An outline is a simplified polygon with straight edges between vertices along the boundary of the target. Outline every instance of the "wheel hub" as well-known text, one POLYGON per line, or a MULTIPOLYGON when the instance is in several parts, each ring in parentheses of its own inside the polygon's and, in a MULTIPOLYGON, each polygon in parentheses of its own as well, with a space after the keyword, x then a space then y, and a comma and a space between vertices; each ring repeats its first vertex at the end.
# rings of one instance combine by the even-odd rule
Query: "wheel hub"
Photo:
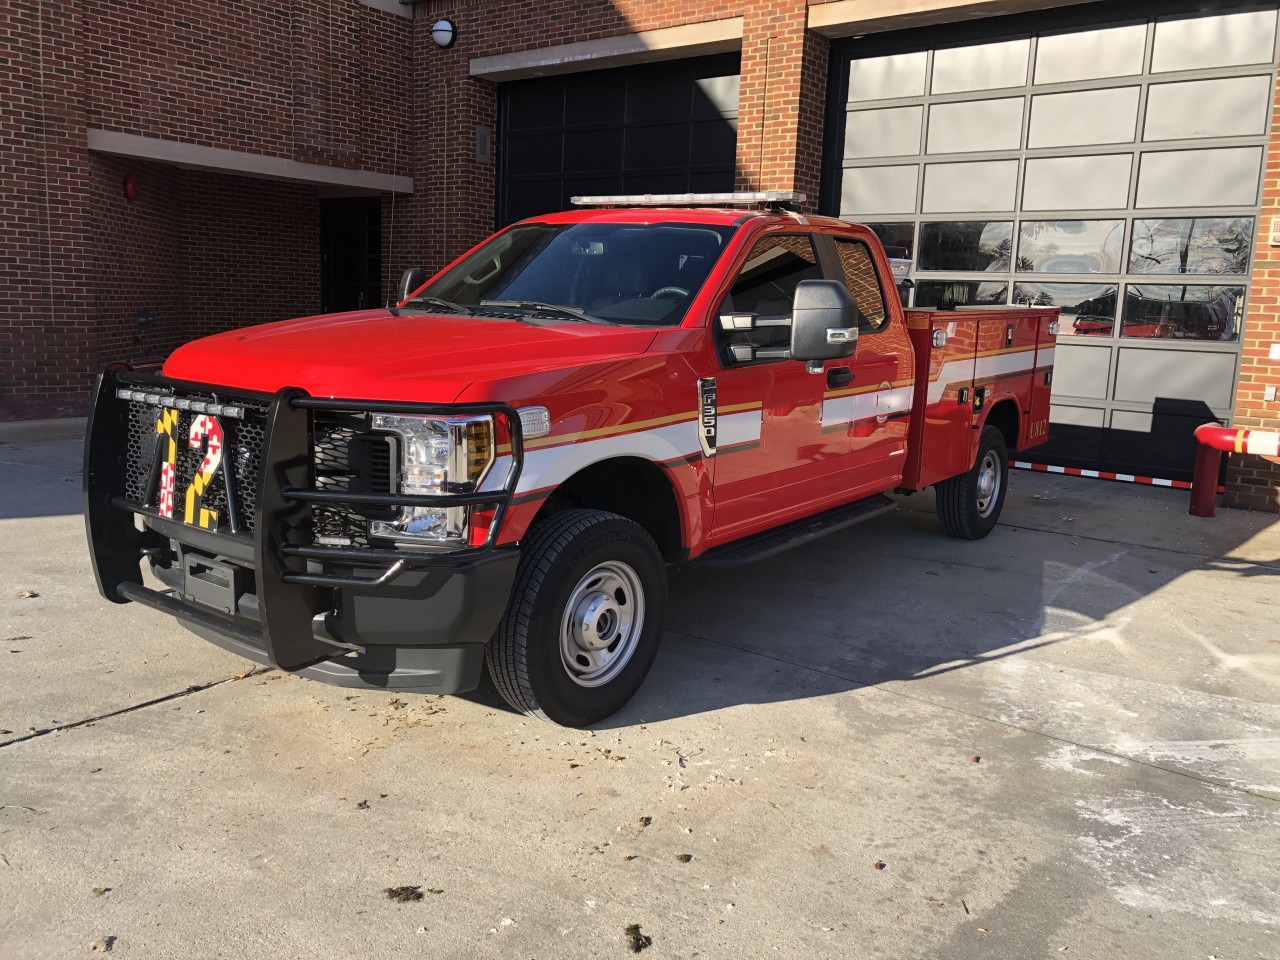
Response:
POLYGON ((983 459, 980 465, 976 485, 976 494, 977 508, 979 515, 985 518, 990 515, 999 493, 1001 481, 1001 467, 994 454, 989 452, 983 459))
POLYGON ((644 595, 640 578, 630 566, 619 561, 610 561, 597 566, 586 574, 570 594, 561 623, 560 647, 562 662, 568 675, 580 686, 592 687, 600 686, 615 678, 629 662, 639 642, 644 627, 644 595))

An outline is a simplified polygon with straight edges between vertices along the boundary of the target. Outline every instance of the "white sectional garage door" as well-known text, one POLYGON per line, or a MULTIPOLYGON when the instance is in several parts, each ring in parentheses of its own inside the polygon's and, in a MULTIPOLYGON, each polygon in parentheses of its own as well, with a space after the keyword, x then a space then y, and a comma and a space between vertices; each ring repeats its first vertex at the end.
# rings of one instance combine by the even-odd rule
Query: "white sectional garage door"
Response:
POLYGON ((1208 419, 1230 420, 1253 244, 1257 229, 1275 78, 1277 6, 1168 16, 1172 3, 1094 5, 1092 14, 1064 11, 1054 23, 1042 17, 986 21, 987 39, 952 40, 954 33, 893 35, 836 44, 824 207, 873 226, 886 244, 915 259, 915 305, 1058 304, 1064 311, 1053 403, 1052 462, 1181 477, 1191 470, 1191 429, 1208 419), (1131 19, 1099 24, 1099 8, 1131 19))

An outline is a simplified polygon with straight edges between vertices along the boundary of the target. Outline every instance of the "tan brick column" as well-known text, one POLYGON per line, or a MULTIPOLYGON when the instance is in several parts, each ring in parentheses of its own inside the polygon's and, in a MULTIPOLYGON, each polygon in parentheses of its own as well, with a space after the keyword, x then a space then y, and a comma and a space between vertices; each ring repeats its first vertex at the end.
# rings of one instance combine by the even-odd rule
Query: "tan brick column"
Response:
MULTIPOLYGON (((1280 247, 1270 244, 1272 229, 1280 229, 1280 102, 1279 98, 1273 110, 1273 126, 1266 167, 1261 214, 1255 240, 1254 270, 1251 279, 1248 314, 1243 329, 1243 356, 1234 412, 1234 426, 1280 431, 1280 401, 1264 399, 1267 386, 1280 387, 1280 358, 1271 359, 1271 347, 1280 343, 1280 247)), ((1280 466, 1256 456, 1231 455, 1228 464, 1225 506, 1280 512, 1280 466)))

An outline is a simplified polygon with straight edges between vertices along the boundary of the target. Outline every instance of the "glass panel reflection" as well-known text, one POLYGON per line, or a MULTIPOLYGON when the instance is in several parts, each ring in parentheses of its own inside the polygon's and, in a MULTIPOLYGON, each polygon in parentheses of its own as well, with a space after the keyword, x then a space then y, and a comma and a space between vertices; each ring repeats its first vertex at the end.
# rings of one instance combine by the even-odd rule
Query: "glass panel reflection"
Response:
POLYGON ((915 225, 911 223, 870 223, 865 225, 878 237, 888 256, 892 258, 913 259, 915 247, 914 240, 915 225))
POLYGON ((1237 340, 1242 319, 1245 288, 1241 286, 1176 285, 1130 285, 1126 290, 1121 332, 1124 337, 1141 338, 1228 341, 1237 340))
POLYGON ((1124 222, 1119 220, 1060 220, 1056 221, 1026 221, 1021 224, 1017 270, 1022 271, 1061 273, 1119 273, 1123 243, 1124 222))
POLYGON ((1247 274, 1254 233, 1254 218, 1239 218, 1140 219, 1135 221, 1129 260, 1129 272, 1145 274, 1247 274))
POLYGON ((1008 284, 1004 282, 958 281, 924 281, 916 283, 914 305, 919 308, 935 307, 941 309, 951 309, 958 306, 994 306, 1007 304, 1008 284))
POLYGON ((1012 222, 964 221, 960 222, 929 222, 921 225, 918 269, 925 270, 969 271, 978 272, 1009 272, 1012 249, 1012 222))
POLYGON ((1062 283, 1019 283, 1014 286, 1014 305, 1041 306, 1061 306, 1060 336, 1111 336, 1114 326, 1118 294, 1118 284, 1062 283))

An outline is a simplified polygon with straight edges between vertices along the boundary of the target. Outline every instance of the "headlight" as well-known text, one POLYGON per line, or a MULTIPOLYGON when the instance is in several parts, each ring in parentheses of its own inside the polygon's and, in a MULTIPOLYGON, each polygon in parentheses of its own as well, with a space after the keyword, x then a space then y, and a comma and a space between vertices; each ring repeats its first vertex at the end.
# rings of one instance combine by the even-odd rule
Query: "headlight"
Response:
MULTIPOLYGON (((494 462, 494 423, 492 417, 438 418, 374 413, 373 430, 393 433, 399 437, 400 458, 398 491, 407 495, 422 496, 471 493, 477 489, 494 462)), ((395 520, 372 520, 370 531, 373 536, 440 545, 465 546, 467 542, 469 508, 465 506, 443 507, 405 506, 395 520)))

